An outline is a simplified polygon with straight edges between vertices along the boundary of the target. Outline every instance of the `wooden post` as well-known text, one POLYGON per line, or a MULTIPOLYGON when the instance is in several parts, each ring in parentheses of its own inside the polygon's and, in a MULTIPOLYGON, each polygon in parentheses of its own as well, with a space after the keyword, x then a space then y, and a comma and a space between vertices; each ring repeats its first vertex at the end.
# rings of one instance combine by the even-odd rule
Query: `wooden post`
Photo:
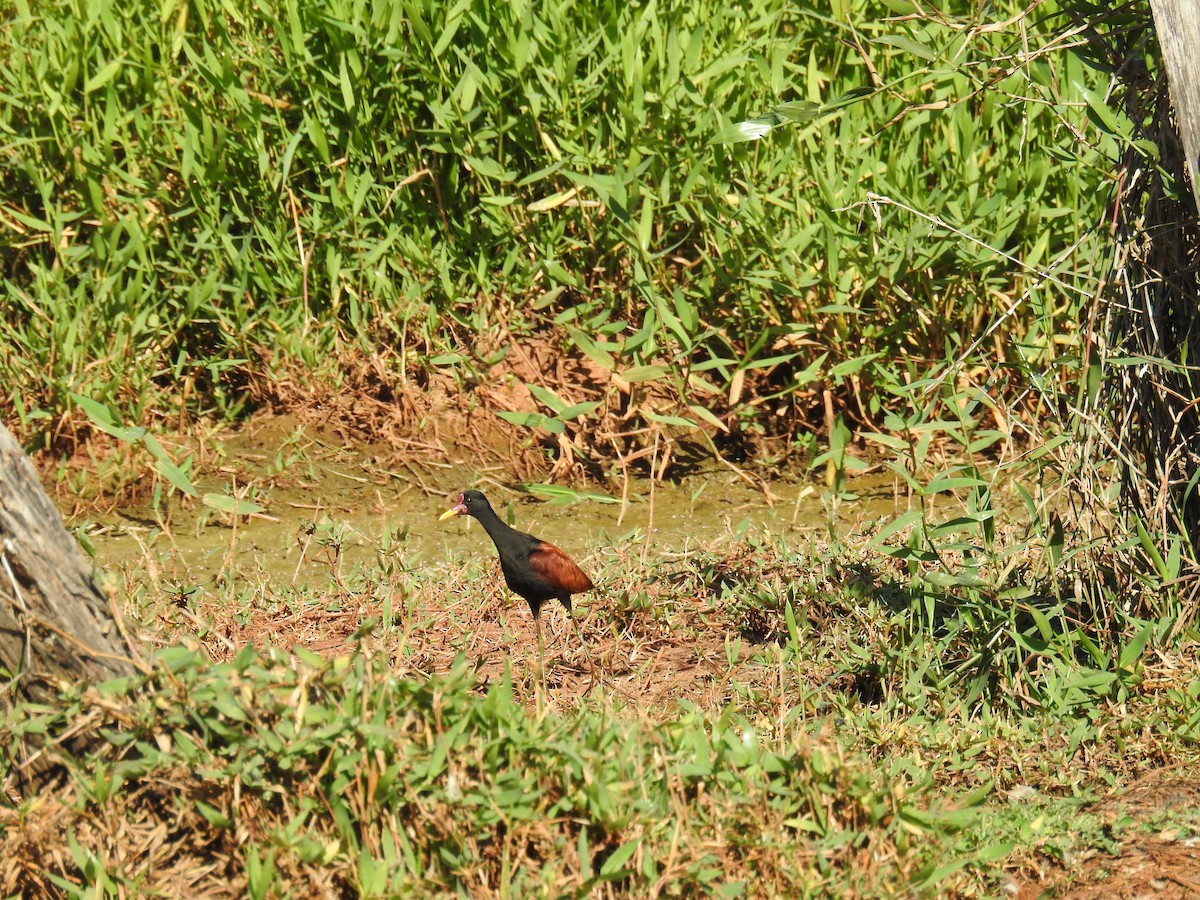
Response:
MULTIPOLYGON (((91 563, 87 561, 42 487, 33 466, 9 431, 0 423, 0 668, 0 684, 8 688, 0 693, 0 701, 8 710, 21 701, 50 702, 62 683, 95 682, 136 672, 131 651, 109 602, 93 579, 91 563)), ((26 746, 21 781, 38 774, 55 764, 35 747, 26 746)))
POLYGON ((1200 53, 1200 0, 1150 0, 1154 21, 1167 73, 1175 116, 1186 154, 1186 166, 1192 185, 1194 199, 1200 212, 1200 194, 1197 189, 1200 161, 1200 53))

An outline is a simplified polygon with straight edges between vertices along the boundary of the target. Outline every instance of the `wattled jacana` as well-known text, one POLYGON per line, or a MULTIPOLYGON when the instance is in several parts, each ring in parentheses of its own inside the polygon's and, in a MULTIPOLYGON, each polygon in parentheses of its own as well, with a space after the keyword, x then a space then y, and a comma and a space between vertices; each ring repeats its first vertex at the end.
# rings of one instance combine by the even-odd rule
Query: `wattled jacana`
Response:
MULTIPOLYGON (((501 520, 482 493, 476 490, 469 490, 460 494, 455 505, 440 516, 443 520, 456 515, 468 515, 478 520, 491 538, 497 550, 505 580, 510 590, 524 598, 528 604, 535 622, 539 653, 539 665, 544 668, 544 651, 539 615, 542 605, 556 597, 566 609, 577 632, 579 627, 573 616, 571 595, 593 589, 593 582, 566 553, 555 545, 513 528, 501 520)), ((585 653, 591 666, 590 654, 583 643, 585 653)))

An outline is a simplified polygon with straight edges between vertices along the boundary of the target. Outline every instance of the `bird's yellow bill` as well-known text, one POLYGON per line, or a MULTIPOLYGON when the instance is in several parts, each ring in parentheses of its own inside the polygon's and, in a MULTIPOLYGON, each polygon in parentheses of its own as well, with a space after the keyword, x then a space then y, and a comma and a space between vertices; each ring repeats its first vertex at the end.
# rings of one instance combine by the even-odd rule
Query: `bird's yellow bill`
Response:
POLYGON ((468 513, 468 509, 463 494, 459 494, 455 503, 451 508, 446 511, 439 517, 439 521, 458 515, 468 513))

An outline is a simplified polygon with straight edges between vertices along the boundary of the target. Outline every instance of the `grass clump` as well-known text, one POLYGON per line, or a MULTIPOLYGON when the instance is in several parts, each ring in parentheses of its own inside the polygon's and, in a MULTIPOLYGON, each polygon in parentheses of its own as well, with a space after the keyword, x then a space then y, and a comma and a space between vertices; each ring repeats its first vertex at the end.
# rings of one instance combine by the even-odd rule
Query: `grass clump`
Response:
MULTIPOLYGON (((114 740, 113 750, 76 775, 73 798, 80 815, 96 816, 133 838, 150 815, 208 834, 202 853, 224 864, 206 876, 262 897, 278 887, 307 883, 379 897, 419 889, 551 892, 659 886, 740 895, 758 871, 784 887, 815 889, 864 848, 858 829, 881 829, 900 803, 894 783, 814 742, 768 747, 735 716, 711 718, 696 710, 666 724, 587 707, 569 715, 537 715, 517 702, 507 679, 480 691, 472 685, 465 662, 430 680, 390 677, 385 667, 362 656, 296 665, 284 657, 243 652, 230 662, 211 667, 193 651, 173 650, 162 656, 162 670, 132 699, 109 685, 76 698, 61 716, 33 718, 27 729, 49 730, 83 718, 114 740)), ((111 889, 162 889, 170 878, 189 877, 173 834, 132 869, 106 865, 46 870, 40 848, 9 834, 27 870, 13 888, 45 880, 65 889, 85 882, 111 889)), ((104 843, 103 832, 75 824, 92 840, 104 843)), ((36 803, 16 814, 36 817, 36 803)), ((94 846, 93 862, 109 856, 94 846)))

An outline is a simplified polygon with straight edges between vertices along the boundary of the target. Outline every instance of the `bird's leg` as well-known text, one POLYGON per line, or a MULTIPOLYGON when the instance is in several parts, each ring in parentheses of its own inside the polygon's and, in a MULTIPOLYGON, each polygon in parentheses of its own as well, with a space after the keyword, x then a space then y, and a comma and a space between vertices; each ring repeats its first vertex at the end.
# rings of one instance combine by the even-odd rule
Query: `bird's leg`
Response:
POLYGON ((535 627, 538 645, 538 666, 537 679, 541 689, 541 693, 544 694, 546 690, 544 664, 544 647, 542 631, 538 611, 535 610, 534 615, 535 627))
POLYGON ((596 681, 596 669, 580 626, 572 610, 568 606, 568 614, 580 643, 582 647, 589 666, 589 672, 590 678, 588 688, 584 691, 584 695, 590 692, 595 685, 596 681))

